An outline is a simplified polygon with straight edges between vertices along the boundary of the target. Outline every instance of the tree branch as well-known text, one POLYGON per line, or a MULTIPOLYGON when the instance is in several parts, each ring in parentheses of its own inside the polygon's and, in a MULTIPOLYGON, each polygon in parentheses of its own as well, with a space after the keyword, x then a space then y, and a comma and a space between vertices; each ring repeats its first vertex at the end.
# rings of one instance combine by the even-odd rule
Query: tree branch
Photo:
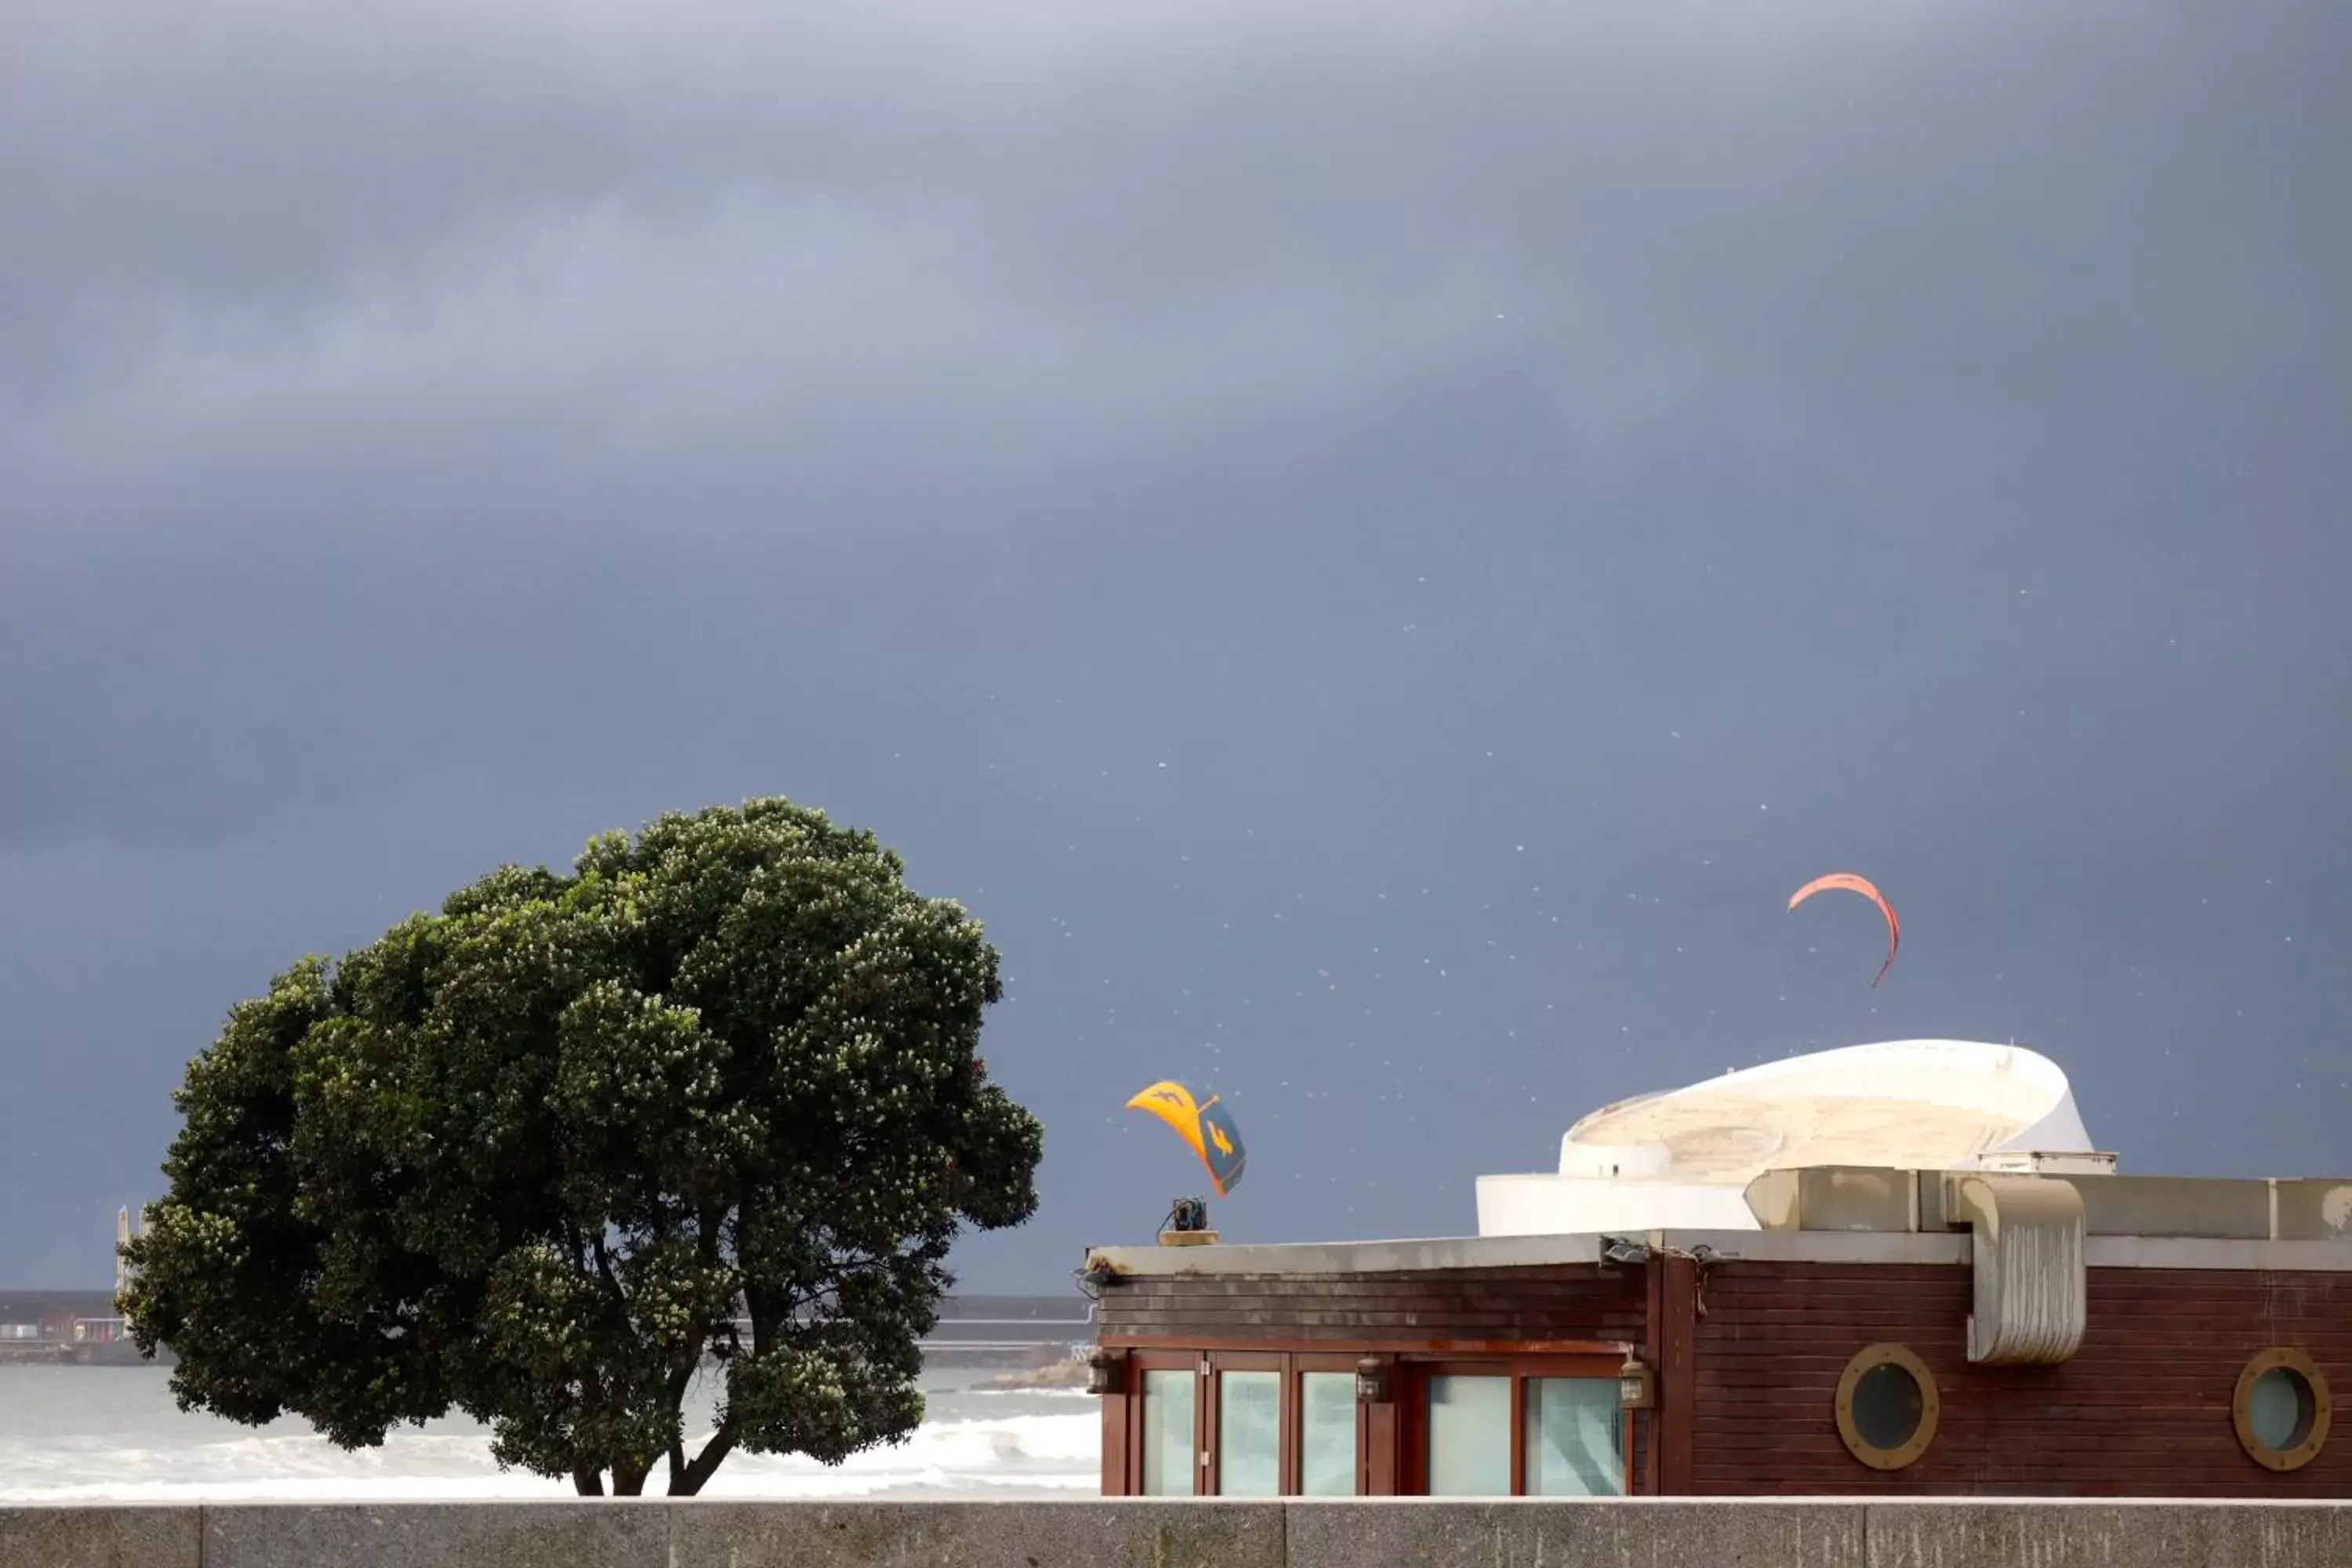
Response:
MULTIPOLYGON (((698 1342, 688 1351, 665 1388, 667 1413, 675 1419, 679 1416, 685 1398, 700 1359, 701 1345, 698 1342)), ((669 1487, 672 1495, 681 1495, 678 1489, 688 1467, 684 1455, 682 1434, 673 1437, 668 1447, 669 1487)))
POLYGON ((583 1238, 576 1226, 567 1216, 562 1222, 562 1228, 566 1242, 571 1253, 571 1260, 574 1268, 583 1267, 587 1260, 587 1251, 583 1238))
POLYGON ((612 1265, 603 1233, 600 1229, 592 1238, 593 1255, 598 1273, 608 1295, 618 1324, 628 1340, 633 1343, 636 1341, 635 1327, 630 1321, 627 1300, 612 1265))
POLYGON ((737 1431, 731 1415, 722 1421, 718 1430, 693 1462, 681 1475, 674 1470, 670 1491, 671 1496, 695 1496, 716 1471, 737 1440, 737 1431))

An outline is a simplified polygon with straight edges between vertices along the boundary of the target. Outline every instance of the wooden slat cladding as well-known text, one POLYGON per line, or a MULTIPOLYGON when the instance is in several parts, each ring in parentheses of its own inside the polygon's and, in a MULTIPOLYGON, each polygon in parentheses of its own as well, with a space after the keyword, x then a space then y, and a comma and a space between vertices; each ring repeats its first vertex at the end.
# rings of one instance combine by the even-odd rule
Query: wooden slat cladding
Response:
POLYGON ((2343 1424, 2312 1463, 2286 1475, 2263 1469, 2240 1448, 2230 1414, 2236 1380, 2249 1356, 2273 1345, 2294 1345, 2313 1357, 2340 1401, 2352 1387, 2352 1274, 2093 1268, 2087 1279, 2088 1331, 2078 1355, 2058 1367, 1974 1367, 1965 1359, 1971 1283, 1967 1267, 1725 1263, 1706 1271, 1696 1332, 1696 1404, 1691 1485, 1697 1493, 1927 1493, 2318 1497, 2352 1496, 2352 1431, 2343 1424), (1940 1426, 1929 1450, 1908 1468, 1882 1474, 1860 1465, 1842 1445, 1832 1407, 1839 1376, 1853 1352, 1879 1340, 1906 1344, 1935 1373, 1941 1399, 1940 1426))
POLYGON ((1276 1338, 1304 1342, 1405 1337, 1441 1340, 1619 1340, 1640 1343, 1644 1338, 1644 1286, 1642 1269, 1607 1270, 1587 1266, 1317 1277, 1189 1277, 1133 1279, 1103 1291, 1097 1327, 1103 1337, 1187 1335, 1203 1338, 1276 1338))

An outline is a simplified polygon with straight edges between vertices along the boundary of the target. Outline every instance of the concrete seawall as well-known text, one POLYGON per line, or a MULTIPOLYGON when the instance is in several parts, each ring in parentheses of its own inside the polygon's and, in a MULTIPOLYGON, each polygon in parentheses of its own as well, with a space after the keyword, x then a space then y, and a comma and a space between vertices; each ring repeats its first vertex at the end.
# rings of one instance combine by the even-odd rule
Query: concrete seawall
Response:
POLYGON ((1022 1501, 864 1503, 602 1500, 555 1503, 0 1507, 0 1568, 2352 1568, 2352 1503, 1737 1500, 1489 1503, 1390 1500, 1360 1502, 1022 1501))

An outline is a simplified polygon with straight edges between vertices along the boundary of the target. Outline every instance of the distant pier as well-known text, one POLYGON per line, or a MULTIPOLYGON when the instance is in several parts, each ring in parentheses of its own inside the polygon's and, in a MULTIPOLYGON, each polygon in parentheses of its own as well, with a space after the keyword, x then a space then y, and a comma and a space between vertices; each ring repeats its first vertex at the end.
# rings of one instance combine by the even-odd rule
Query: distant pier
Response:
MULTIPOLYGON (((1036 1367, 1082 1356, 1092 1344, 1094 1331, 1091 1304, 1076 1297, 970 1295, 947 1298, 941 1302, 939 1322, 920 1343, 927 1364, 946 1367, 1036 1367)), ((147 1365, 131 1341, 110 1291, 0 1291, 0 1368, 15 1365, 147 1365)), ((739 1330, 749 1343, 749 1321, 739 1321, 739 1330)), ((155 1363, 173 1364, 167 1350, 158 1354, 155 1363)))

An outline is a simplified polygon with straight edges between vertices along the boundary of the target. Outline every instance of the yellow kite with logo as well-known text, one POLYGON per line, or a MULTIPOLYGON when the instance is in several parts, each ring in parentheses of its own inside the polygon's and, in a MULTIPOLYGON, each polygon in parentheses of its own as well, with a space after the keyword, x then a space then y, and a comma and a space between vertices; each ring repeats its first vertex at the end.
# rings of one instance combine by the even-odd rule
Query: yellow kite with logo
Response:
POLYGON ((1201 1100, 1189 1087, 1172 1080, 1162 1080, 1138 1093, 1127 1104, 1127 1109, 1146 1110, 1160 1118, 1192 1147, 1207 1170, 1219 1196, 1227 1195, 1242 1178, 1246 1156, 1237 1127, 1216 1094, 1201 1100))

